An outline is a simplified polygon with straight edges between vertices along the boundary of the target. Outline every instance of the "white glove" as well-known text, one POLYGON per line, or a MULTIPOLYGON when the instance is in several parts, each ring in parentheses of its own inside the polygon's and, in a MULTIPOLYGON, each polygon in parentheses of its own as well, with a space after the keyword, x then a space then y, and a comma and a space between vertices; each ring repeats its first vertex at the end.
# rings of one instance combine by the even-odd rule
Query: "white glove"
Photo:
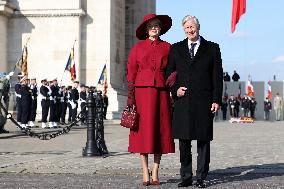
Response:
POLYGON ((76 108, 76 104, 72 101, 70 103, 72 109, 75 109, 76 108))
POLYGON ((5 76, 7 80, 10 80, 10 75, 7 75, 5 76))
POLYGON ((13 71, 8 74, 10 77, 14 75, 14 72, 13 71))

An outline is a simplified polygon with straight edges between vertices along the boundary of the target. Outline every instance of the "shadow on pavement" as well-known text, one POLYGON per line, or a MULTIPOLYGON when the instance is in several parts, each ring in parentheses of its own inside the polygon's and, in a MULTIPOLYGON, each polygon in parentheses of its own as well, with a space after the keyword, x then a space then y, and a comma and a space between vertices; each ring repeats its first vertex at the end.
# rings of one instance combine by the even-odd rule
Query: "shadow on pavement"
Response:
POLYGON ((118 156, 129 155, 132 153, 128 152, 109 152, 107 156, 118 156))
POLYGON ((271 164, 253 165, 225 168, 227 169, 221 169, 215 170, 209 173, 208 177, 209 185, 210 186, 226 183, 236 182, 241 181, 253 180, 271 177, 276 176, 283 176, 284 174, 284 163, 278 163, 274 164, 271 164))
MULTIPOLYGON (((226 183, 230 183, 242 181, 247 181, 260 179, 272 177, 283 176, 284 174, 284 163, 279 163, 275 164, 271 164, 253 165, 234 167, 230 167, 225 169, 220 169, 209 172, 207 179, 207 186, 212 186, 226 183)), ((168 178, 167 183, 177 183, 181 181, 180 179, 169 179, 168 178)), ((196 180, 196 178, 193 179, 196 180)))

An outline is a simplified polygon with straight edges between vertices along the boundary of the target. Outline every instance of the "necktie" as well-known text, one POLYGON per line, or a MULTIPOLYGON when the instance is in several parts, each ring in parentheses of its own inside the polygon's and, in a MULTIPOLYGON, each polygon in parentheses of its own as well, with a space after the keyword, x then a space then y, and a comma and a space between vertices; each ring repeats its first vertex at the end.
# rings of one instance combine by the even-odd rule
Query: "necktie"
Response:
POLYGON ((194 57, 194 49, 197 43, 191 43, 191 47, 189 51, 190 53, 190 58, 193 59, 194 57))

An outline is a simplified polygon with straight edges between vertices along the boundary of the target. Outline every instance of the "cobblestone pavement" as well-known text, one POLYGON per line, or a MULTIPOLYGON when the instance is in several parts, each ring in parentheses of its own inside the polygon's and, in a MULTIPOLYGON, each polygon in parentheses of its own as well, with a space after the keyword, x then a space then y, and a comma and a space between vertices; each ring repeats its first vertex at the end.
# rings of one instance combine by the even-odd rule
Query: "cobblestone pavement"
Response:
MULTIPOLYGON (((82 157, 82 147, 86 146, 86 128, 80 126, 73 129, 67 134, 48 141, 43 141, 25 136, 14 126, 9 122, 5 128, 12 132, 8 134, 0 134, 0 188, 142 188, 142 178, 139 159, 137 154, 131 154, 127 152, 128 140, 128 130, 119 126, 117 121, 105 121, 105 137, 108 148, 110 152, 109 156, 105 158, 99 157, 82 157)), ((211 157, 210 172, 208 178, 208 184, 209 188, 255 188, 257 189, 268 188, 284 189, 284 122, 266 122, 258 121, 252 124, 231 124, 228 122, 216 122, 214 128, 214 140, 211 144, 211 157)), ((163 155, 161 163, 160 178, 162 184, 158 187, 147 187, 150 188, 176 188, 179 178, 179 160, 178 141, 175 141, 176 145, 176 154, 163 155)), ((193 142, 193 165, 196 166, 196 142, 193 142)), ((34 131, 42 132, 42 129, 38 128, 34 131)), ((153 162, 153 158, 151 157, 149 162, 153 162)))

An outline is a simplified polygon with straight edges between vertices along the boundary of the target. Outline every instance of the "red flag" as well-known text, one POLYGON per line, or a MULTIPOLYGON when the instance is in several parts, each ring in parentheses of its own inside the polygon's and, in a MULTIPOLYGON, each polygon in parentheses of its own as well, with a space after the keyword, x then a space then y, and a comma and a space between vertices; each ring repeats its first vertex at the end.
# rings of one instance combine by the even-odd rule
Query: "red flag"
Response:
POLYGON ((267 98, 271 100, 272 98, 272 92, 271 88, 270 81, 268 81, 268 91, 267 98))
POLYGON ((254 91, 253 86, 250 80, 248 80, 248 87, 247 85, 248 96, 253 97, 254 97, 254 91))
POLYGON ((231 25, 231 32, 233 33, 235 30, 236 25, 238 22, 241 16, 245 13, 246 9, 246 0, 233 0, 232 16, 231 25))

